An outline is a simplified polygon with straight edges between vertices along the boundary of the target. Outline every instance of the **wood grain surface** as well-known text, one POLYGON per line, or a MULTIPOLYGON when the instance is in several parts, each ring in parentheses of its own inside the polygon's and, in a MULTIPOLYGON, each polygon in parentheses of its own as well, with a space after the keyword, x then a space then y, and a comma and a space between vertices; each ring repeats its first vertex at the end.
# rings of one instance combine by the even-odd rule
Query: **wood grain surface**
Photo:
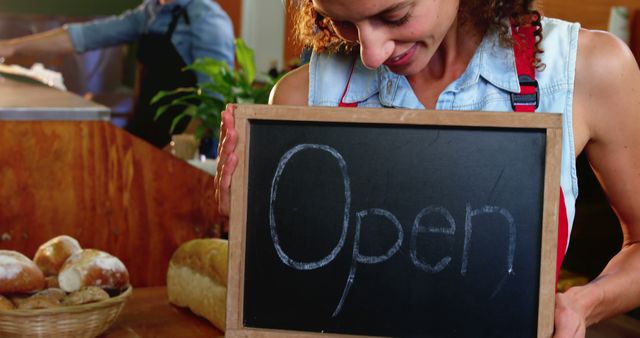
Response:
POLYGON ((117 256, 128 266, 133 286, 165 285, 168 261, 178 245, 190 239, 215 235, 215 214, 213 206, 213 176, 192 166, 106 122, 93 121, 75 122, 26 122, 0 121, 0 245, 0 249, 17 250, 32 258, 39 245, 57 235, 66 234, 77 238, 82 246, 102 249, 117 256))
POLYGON ((193 337, 223 337, 224 333, 219 330, 206 320, 194 314, 187 309, 178 307, 169 303, 166 288, 162 287, 151 287, 135 289, 116 321, 100 338, 164 338, 193 337))

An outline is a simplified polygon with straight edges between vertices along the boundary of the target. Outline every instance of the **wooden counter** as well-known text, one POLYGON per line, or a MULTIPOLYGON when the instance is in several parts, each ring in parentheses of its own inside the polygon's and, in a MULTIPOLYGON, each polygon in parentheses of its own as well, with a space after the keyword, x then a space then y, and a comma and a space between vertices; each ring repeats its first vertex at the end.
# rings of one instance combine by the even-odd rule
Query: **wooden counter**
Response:
POLYGON ((100 338, 147 338, 210 337, 223 337, 224 333, 217 329, 207 321, 193 314, 188 310, 169 304, 165 287, 150 287, 148 288, 134 288, 133 293, 116 321, 100 338))
POLYGON ((0 74, 0 120, 22 121, 27 120, 64 120, 68 121, 95 120, 108 121, 110 117, 109 108, 105 106, 86 100, 77 95, 30 81, 22 81, 0 74))
POLYGON ((213 206, 214 177, 165 151, 160 150, 105 121, 0 121, 0 200, 4 202, 0 207, 0 250, 16 250, 32 258, 39 245, 54 237, 65 234, 76 238, 83 247, 100 249, 119 257, 131 272, 131 282, 134 288, 165 285, 169 259, 179 245, 191 239, 216 236, 216 210, 213 206))
MULTIPOLYGON (((224 333, 216 328, 207 321, 193 314, 189 311, 169 304, 165 287, 136 288, 113 326, 98 338, 164 338, 187 337, 193 338, 204 337, 223 337, 224 333)), ((586 338, 635 338, 640 337, 640 321, 624 316, 620 316, 595 325, 587 331, 586 338)))

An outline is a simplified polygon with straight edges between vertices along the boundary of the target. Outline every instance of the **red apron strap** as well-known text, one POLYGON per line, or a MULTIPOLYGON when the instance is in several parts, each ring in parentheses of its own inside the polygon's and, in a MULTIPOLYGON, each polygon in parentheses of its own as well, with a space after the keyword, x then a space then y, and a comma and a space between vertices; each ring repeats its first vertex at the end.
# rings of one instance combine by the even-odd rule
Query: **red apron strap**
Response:
POLYGON ((349 103, 345 103, 344 100, 345 97, 349 87, 350 81, 352 77, 354 71, 355 65, 355 58, 354 61, 351 67, 351 68, 347 84, 346 85, 339 103, 339 107, 351 107, 353 108, 358 106, 358 102, 349 103))
POLYGON ((535 36, 536 26, 529 24, 525 26, 517 26, 512 21, 511 29, 513 40, 513 46, 517 73, 520 86, 520 93, 511 93, 511 104, 514 111, 519 112, 534 112, 539 103, 538 88, 538 84, 535 78, 534 56, 535 54, 535 36))
POLYGON ((556 281, 558 281, 560 269, 564 258, 568 243, 569 237, 568 224, 568 220, 564 198, 563 190, 560 187, 558 218, 558 237, 557 250, 556 281))
MULTIPOLYGON (((517 112, 534 112, 539 103, 538 84, 535 78, 534 56, 535 54, 535 36, 536 26, 529 24, 522 26, 517 26, 512 22, 511 28, 514 45, 513 45, 516 67, 521 90, 520 93, 511 93, 511 102, 513 110, 517 112)), ((560 187, 559 205, 558 212, 558 237, 557 250, 556 273, 556 281, 558 280, 560 271, 567 247, 569 236, 568 220, 562 187, 560 187)))

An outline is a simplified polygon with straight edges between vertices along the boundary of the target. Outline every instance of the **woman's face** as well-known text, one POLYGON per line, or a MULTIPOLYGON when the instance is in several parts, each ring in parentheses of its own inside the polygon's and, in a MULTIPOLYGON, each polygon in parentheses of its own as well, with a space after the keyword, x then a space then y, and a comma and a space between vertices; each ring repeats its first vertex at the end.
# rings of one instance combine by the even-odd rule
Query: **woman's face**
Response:
POLYGON ((362 63, 369 68, 376 68, 384 64, 393 72, 404 75, 412 75, 416 74, 425 68, 455 21, 458 13, 459 0, 312 0, 316 11, 331 20, 335 30, 343 39, 359 42, 362 63))

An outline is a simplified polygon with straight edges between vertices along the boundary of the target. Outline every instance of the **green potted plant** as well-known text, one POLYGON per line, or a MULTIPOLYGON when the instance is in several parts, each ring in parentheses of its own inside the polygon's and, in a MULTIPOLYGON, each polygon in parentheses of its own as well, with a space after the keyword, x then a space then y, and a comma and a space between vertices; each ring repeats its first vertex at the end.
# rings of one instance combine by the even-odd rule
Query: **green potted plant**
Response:
POLYGON ((206 74, 211 81, 197 84, 195 87, 181 88, 169 91, 162 91, 155 95, 151 102, 153 104, 167 97, 177 96, 179 97, 162 106, 156 111, 156 118, 163 114, 168 108, 176 106, 182 107, 183 111, 172 122, 171 133, 182 119, 190 117, 198 124, 194 132, 196 138, 202 142, 212 142, 214 149, 217 142, 221 117, 221 113, 229 103, 248 103, 263 104, 268 102, 270 91, 279 77, 274 77, 267 74, 267 80, 263 83, 255 82, 256 69, 254 59, 254 51, 241 39, 236 39, 235 44, 236 61, 237 65, 236 69, 231 69, 225 62, 206 57, 198 59, 184 69, 206 74))

